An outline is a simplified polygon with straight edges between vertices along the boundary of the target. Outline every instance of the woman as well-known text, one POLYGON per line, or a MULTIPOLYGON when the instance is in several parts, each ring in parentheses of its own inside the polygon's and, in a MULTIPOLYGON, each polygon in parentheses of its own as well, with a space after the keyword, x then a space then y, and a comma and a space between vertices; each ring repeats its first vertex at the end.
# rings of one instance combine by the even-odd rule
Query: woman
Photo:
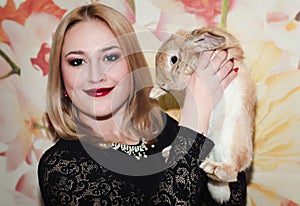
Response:
MULTIPOLYGON (((214 52, 205 52, 199 58, 199 65, 186 90, 179 123, 158 109, 158 102, 149 98, 149 94, 152 84, 148 67, 132 27, 125 17, 111 8, 98 4, 92 4, 76 8, 64 17, 57 28, 51 49, 47 96, 48 112, 58 140, 53 147, 47 150, 40 160, 38 171, 41 194, 46 205, 200 205, 202 201, 209 205, 219 205, 209 195, 206 185, 209 177, 198 167, 214 145, 212 141, 205 137, 211 111, 222 96, 223 89, 236 77, 233 67, 233 62, 226 60, 227 54, 225 50, 212 57, 214 52)), ((245 173, 240 173, 237 182, 230 184, 231 195, 227 205, 245 205, 246 187, 245 173)))

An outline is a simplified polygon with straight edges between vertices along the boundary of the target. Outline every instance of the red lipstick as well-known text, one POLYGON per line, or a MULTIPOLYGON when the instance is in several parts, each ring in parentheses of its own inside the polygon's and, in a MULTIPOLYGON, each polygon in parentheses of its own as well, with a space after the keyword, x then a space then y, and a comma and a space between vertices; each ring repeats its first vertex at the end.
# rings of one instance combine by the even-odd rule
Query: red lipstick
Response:
POLYGON ((109 87, 111 88, 97 88, 88 90, 84 90, 89 96, 96 97, 101 97, 105 96, 111 92, 114 87, 109 87))

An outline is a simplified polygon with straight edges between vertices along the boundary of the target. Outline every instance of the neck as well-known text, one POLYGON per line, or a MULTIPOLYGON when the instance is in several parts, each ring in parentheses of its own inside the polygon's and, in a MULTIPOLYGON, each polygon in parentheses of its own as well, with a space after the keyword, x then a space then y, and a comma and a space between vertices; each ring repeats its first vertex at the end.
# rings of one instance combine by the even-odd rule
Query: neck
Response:
POLYGON ((79 115, 80 120, 85 124, 91 127, 94 133, 99 138, 103 141, 107 143, 118 143, 132 145, 139 143, 140 139, 137 137, 126 135, 126 131, 122 131, 124 130, 122 126, 123 121, 124 117, 124 113, 117 113, 112 115, 108 115, 104 117, 99 117, 95 118, 81 113, 79 115))

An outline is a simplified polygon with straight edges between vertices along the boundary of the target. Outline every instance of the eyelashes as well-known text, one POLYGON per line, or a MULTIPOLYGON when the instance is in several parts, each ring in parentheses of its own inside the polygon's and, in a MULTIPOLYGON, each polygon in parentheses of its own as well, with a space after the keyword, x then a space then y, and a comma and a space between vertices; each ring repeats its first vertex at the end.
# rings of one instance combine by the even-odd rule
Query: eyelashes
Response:
POLYGON ((118 54, 109 54, 105 56, 104 56, 103 60, 105 61, 112 62, 116 61, 122 56, 118 54))
MULTIPOLYGON (((112 63, 118 61, 122 56, 122 54, 117 54, 117 53, 115 54, 108 54, 104 55, 101 59, 102 62, 108 63, 112 63)), ((69 65, 73 66, 74 67, 78 67, 83 65, 84 64, 88 63, 88 60, 87 60, 83 58, 73 58, 69 60, 68 61, 69 65)))
POLYGON ((71 66, 76 67, 81 65, 85 63, 86 63, 84 59, 78 58, 76 58, 68 61, 71 66))

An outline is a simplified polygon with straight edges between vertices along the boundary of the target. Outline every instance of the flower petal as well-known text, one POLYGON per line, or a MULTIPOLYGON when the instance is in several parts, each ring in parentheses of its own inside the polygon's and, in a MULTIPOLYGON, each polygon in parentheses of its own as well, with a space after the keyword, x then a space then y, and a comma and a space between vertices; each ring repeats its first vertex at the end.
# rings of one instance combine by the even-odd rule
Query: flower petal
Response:
POLYGON ((31 128, 23 126, 19 131, 17 138, 11 143, 9 148, 6 153, 7 161, 7 171, 11 171, 16 170, 25 159, 29 152, 30 148, 32 148, 32 143, 30 129, 31 128))
POLYGON ((8 143, 14 140, 20 128, 21 122, 21 113, 18 100, 16 97, 15 89, 13 85, 8 81, 2 80, 0 83, 0 89, 1 87, 0 94, 1 98, 0 99, 0 141, 3 143, 8 143))
POLYGON ((18 181, 16 187, 16 191, 17 191, 23 194, 32 199, 36 199, 38 196, 38 185, 37 180, 35 172, 31 171, 29 171, 22 175, 18 181))

